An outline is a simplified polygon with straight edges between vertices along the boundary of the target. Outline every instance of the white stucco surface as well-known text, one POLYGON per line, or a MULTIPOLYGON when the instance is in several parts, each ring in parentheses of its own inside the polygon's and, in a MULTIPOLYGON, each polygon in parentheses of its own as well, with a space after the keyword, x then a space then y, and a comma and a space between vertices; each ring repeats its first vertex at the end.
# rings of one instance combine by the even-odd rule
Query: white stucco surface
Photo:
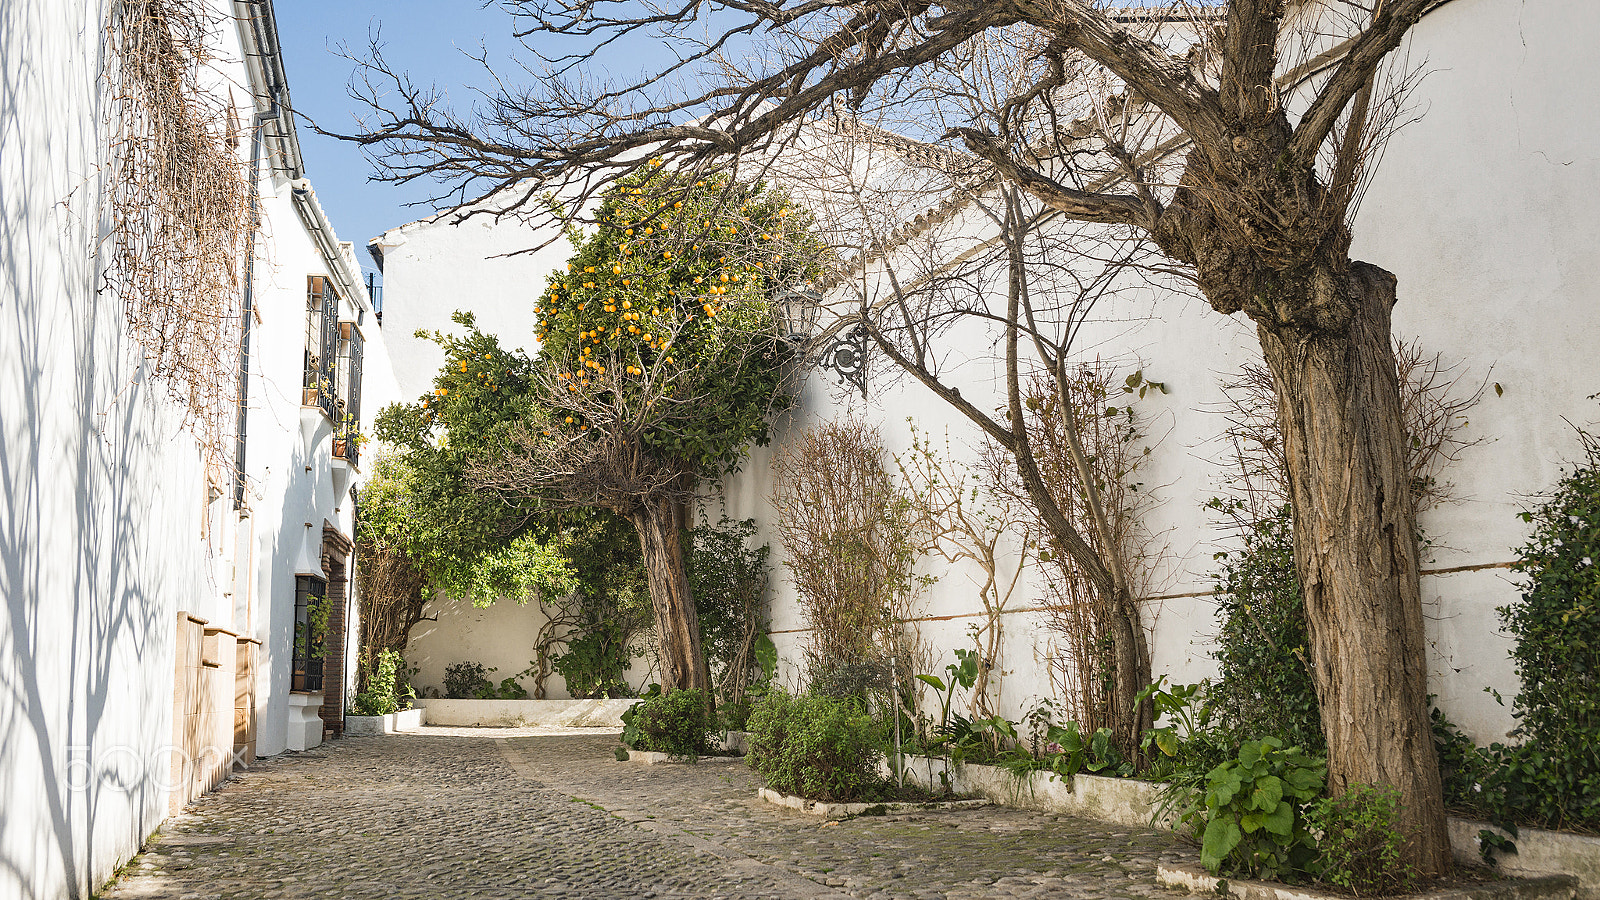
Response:
MULTIPOLYGON (((347 265, 314 244, 308 222, 291 202, 289 161, 275 155, 261 167, 262 229, 255 248, 255 324, 249 378, 245 509, 236 513, 232 502, 233 421, 226 423, 221 478, 209 483, 193 433, 126 333, 122 299, 101 282, 103 215, 100 178, 107 167, 100 72, 107 3, 21 0, 0 5, 0 373, 0 654, 0 898, 89 896, 165 816, 173 756, 174 636, 180 610, 227 631, 258 638, 258 753, 276 753, 286 746, 294 564, 309 529, 319 544, 324 524, 349 535, 353 504, 334 491, 329 424, 302 427, 301 388, 306 340, 306 279, 347 265)), ((263 82, 249 26, 259 7, 212 0, 214 59, 204 81, 230 87, 244 131, 237 150, 241 171, 248 171, 253 141, 247 124, 269 105, 251 92, 263 82)), ((396 396, 381 337, 367 313, 367 409, 396 396)), ((340 318, 361 319, 366 300, 354 291, 340 318)))
POLYGON ((391 229, 369 242, 381 249, 384 278, 384 320, 396 359, 405 361, 396 371, 401 397, 409 401, 426 392, 444 359, 442 350, 433 341, 415 336, 416 330, 453 332, 462 330, 450 318, 456 310, 472 311, 487 330, 500 336, 504 347, 535 350, 533 300, 542 291, 548 272, 564 264, 573 250, 563 237, 543 249, 525 253, 549 239, 549 233, 511 218, 478 215, 458 223, 456 214, 447 213, 391 229))

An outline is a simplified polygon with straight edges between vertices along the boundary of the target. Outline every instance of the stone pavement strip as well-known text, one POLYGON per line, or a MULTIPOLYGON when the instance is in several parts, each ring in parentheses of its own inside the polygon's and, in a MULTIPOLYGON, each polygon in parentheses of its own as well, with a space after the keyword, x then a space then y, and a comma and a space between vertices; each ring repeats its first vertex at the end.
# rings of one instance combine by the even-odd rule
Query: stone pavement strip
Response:
POLYGON ((1155 863, 1194 864, 1198 855, 1168 834, 1001 807, 862 818, 829 823, 756 800, 754 775, 744 766, 642 765, 615 761, 616 733, 553 734, 541 729, 424 729, 422 733, 336 740, 316 750, 265 760, 169 821, 102 896, 106 898, 439 898, 834 898, 1152 898, 1172 895, 1155 885, 1155 863))

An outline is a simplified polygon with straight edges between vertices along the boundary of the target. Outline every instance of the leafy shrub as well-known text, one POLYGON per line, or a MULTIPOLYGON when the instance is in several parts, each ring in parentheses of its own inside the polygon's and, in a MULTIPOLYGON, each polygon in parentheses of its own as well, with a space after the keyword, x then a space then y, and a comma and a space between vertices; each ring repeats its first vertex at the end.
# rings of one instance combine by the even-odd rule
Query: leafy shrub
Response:
POLYGON ((1326 770, 1325 760, 1307 755, 1299 746, 1285 749, 1282 741, 1272 737, 1242 743, 1237 758, 1222 763, 1209 773, 1203 798, 1205 823, 1201 856, 1202 863, 1211 873, 1288 880, 1305 871, 1315 855, 1315 843, 1307 827, 1303 810, 1322 793, 1326 770))
POLYGON ((883 739, 873 721, 854 698, 835 698, 813 693, 793 697, 781 688, 773 688, 754 707, 750 716, 750 762, 771 790, 822 801, 849 801, 863 798, 880 783, 877 762, 883 751, 883 739))
POLYGON ((633 730, 633 749, 668 753, 674 757, 693 759, 712 750, 712 737, 717 729, 710 707, 710 697, 703 690, 687 689, 651 696, 634 706, 629 724, 633 730))
POLYGON ((1479 808, 1481 801, 1480 786, 1487 774, 1489 757, 1485 750, 1477 747, 1470 737, 1460 732, 1438 707, 1433 707, 1430 712, 1434 744, 1439 765, 1444 802, 1448 809, 1471 810, 1479 808))
POLYGON ((382 650, 368 674, 366 691, 359 693, 352 699, 350 714, 361 716, 381 716, 396 712, 399 708, 398 685, 398 676, 401 660, 400 654, 393 650, 382 650))
MULTIPOLYGON (((1241 552, 1219 555, 1218 614, 1221 625, 1215 653, 1222 677, 1210 689, 1211 700, 1224 725, 1241 738, 1277 737, 1288 746, 1299 746, 1318 753, 1326 747, 1306 649, 1308 644, 1303 601, 1294 561, 1291 507, 1284 506, 1273 516, 1248 524, 1241 552)), ((1211 507, 1226 512, 1238 513, 1239 505, 1213 499, 1211 507)))
POLYGON ((642 656, 642 652, 631 648, 627 642, 631 637, 616 621, 607 619, 596 622, 588 632, 568 640, 567 650, 552 661, 552 668, 561 675, 568 692, 574 699, 601 698, 627 697, 632 692, 626 681, 627 668, 632 659, 642 656))
POLYGON ((1564 474, 1554 491, 1538 506, 1519 515, 1535 528, 1513 569, 1527 577, 1520 599, 1499 610, 1505 628, 1515 639, 1513 656, 1522 687, 1514 702, 1519 748, 1495 748, 1498 764, 1485 780, 1484 791, 1509 819, 1542 827, 1600 826, 1600 602, 1600 441, 1584 435, 1585 460, 1564 474))
POLYGON ((1356 785, 1340 796, 1319 800, 1306 814, 1307 828, 1318 837, 1318 856, 1310 869, 1319 880, 1344 889, 1358 896, 1404 893, 1412 889, 1418 880, 1418 872, 1401 860, 1406 840, 1399 830, 1400 799, 1396 789, 1356 785))
POLYGON ((714 526, 704 520, 692 530, 686 556, 686 576, 696 601, 704 653, 722 700, 742 698, 744 688, 758 677, 759 671, 753 655, 753 640, 760 629, 760 606, 770 579, 770 545, 752 546, 758 528, 754 519, 734 520, 724 516, 714 526))
POLYGON ((529 695, 526 689, 513 677, 502 679, 498 689, 487 675, 498 670, 472 661, 465 661, 446 667, 444 683, 446 697, 452 699, 491 699, 514 700, 527 699, 529 695))
POLYGON ((486 675, 493 670, 473 661, 463 661, 448 666, 445 671, 444 685, 446 697, 453 699, 477 699, 486 690, 492 695, 493 685, 486 675))

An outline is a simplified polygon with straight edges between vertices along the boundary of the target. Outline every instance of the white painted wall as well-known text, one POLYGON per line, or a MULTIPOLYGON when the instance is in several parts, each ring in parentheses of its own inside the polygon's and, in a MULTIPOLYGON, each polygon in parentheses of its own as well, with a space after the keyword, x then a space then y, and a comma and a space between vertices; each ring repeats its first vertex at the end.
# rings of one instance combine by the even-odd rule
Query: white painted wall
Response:
MULTIPOLYGON (((445 669, 460 662, 476 662, 494 670, 487 676, 498 687, 504 678, 514 678, 532 697, 535 685, 534 677, 520 675, 532 665, 535 643, 549 617, 537 603, 520 604, 506 598, 481 608, 440 595, 431 600, 423 613, 428 618, 413 628, 404 656, 407 665, 418 668, 414 683, 420 695, 444 697, 445 669)), ((626 678, 634 689, 641 689, 653 681, 654 651, 633 662, 626 678)), ((572 699, 562 676, 553 670, 546 680, 546 700, 572 699)))
POLYGON ((478 215, 456 225, 454 213, 446 213, 391 229, 368 243, 380 249, 384 279, 384 320, 396 360, 403 362, 395 371, 402 397, 410 401, 431 389, 433 376, 444 363, 443 351, 433 341, 415 336, 416 330, 460 332, 450 316, 457 310, 472 311, 487 330, 499 335, 504 347, 535 350, 533 300, 542 292, 547 274, 566 263, 573 249, 563 237, 537 252, 523 252, 546 241, 550 233, 512 219, 478 215))
MULTIPOLYGON (((327 273, 331 263, 313 244, 280 174, 263 177, 263 226, 256 272, 261 323, 253 337, 248 450, 249 514, 238 518, 225 500, 209 543, 200 536, 206 488, 196 443, 160 385, 146 381, 141 354, 125 334, 121 302, 112 294, 98 294, 99 176, 108 154, 99 129, 101 39, 107 10, 103 0, 20 0, 0 5, 0 509, 0 771, 0 898, 86 897, 132 854, 165 814, 172 724, 175 625, 180 610, 263 639, 260 750, 282 749, 292 593, 289 565, 306 520, 350 531, 350 503, 334 496, 326 433, 306 441, 299 419, 306 275, 327 273)), ((245 64, 245 29, 231 0, 213 0, 220 24, 213 82, 233 86, 241 123, 252 121, 251 92, 261 77, 245 64)), ((368 314, 367 403, 372 409, 397 395, 382 341, 368 314)), ((251 152, 247 134, 239 149, 241 167, 251 152)))

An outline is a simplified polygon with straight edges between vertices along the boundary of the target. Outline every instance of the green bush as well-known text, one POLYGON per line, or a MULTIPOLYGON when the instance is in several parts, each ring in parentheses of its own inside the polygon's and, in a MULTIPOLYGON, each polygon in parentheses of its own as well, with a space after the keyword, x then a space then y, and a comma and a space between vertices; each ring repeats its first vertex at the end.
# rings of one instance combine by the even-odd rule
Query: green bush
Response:
POLYGON ((463 661, 448 666, 445 671, 444 686, 447 699, 478 699, 486 691, 492 696, 494 689, 492 682, 488 679, 488 673, 494 670, 474 661, 463 661))
POLYGON ((708 694, 699 689, 686 689, 649 697, 633 707, 629 725, 632 749, 669 753, 672 757, 694 759, 712 750, 712 738, 717 729, 708 694))
POLYGON ((1600 827, 1600 562, 1600 442, 1584 434, 1585 460, 1564 474, 1554 491, 1538 506, 1519 515, 1534 528, 1513 569, 1527 577, 1519 600, 1499 610, 1505 629, 1516 639, 1512 655, 1522 685, 1514 703, 1520 747, 1491 747, 1493 768, 1483 782, 1484 801, 1508 820, 1543 827, 1600 827))
POLYGON ((349 713, 359 716, 381 716, 396 712, 399 708, 398 685, 398 675, 402 656, 392 649, 379 652, 376 663, 368 674, 366 691, 357 694, 352 701, 349 713))
POLYGON ((877 726, 855 698, 835 698, 813 693, 794 696, 775 686, 754 706, 749 717, 750 741, 750 762, 771 790, 821 801, 850 801, 862 799, 881 784, 877 763, 883 752, 883 739, 877 726))
MULTIPOLYGON (((1233 554, 1218 554, 1218 617, 1221 624, 1215 653, 1222 677, 1208 689, 1210 701, 1225 728, 1244 740, 1270 736, 1317 753, 1326 747, 1307 655, 1308 642, 1303 600, 1294 561, 1291 507, 1284 505, 1274 516, 1247 524, 1243 550, 1233 554)), ((1239 505, 1213 499, 1212 508, 1238 515, 1239 505)))
POLYGON ((1270 737, 1242 743, 1238 756, 1218 766, 1208 774, 1203 800, 1204 827, 1201 861, 1211 873, 1288 880, 1306 871, 1315 856, 1315 844, 1304 817, 1305 807, 1321 795, 1326 773, 1325 760, 1307 755, 1299 746, 1285 749, 1281 740, 1270 737))
POLYGON ((1400 801, 1398 790, 1356 784, 1340 796, 1319 800, 1306 814, 1307 827, 1318 839, 1318 856, 1310 870, 1319 880, 1337 886, 1357 896, 1385 895, 1410 892, 1418 881, 1418 871, 1401 860, 1406 840, 1399 830, 1400 801))

